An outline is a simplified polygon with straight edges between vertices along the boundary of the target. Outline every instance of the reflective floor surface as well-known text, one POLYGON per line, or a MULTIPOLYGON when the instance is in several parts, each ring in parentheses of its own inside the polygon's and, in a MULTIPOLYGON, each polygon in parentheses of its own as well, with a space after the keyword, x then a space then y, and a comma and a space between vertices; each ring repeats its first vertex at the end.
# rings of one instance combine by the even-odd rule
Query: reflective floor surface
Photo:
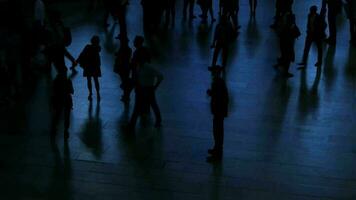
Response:
MULTIPOLYGON (((225 121, 225 141, 223 162, 212 164, 206 162, 207 151, 212 145, 212 116, 209 109, 209 99, 206 92, 210 84, 210 75, 207 70, 212 58, 211 44, 214 25, 209 26, 206 32, 201 33, 198 19, 191 24, 182 21, 182 2, 177 0, 177 11, 176 26, 147 37, 147 45, 152 49, 154 66, 161 70, 166 78, 156 93, 163 117, 163 127, 157 130, 150 119, 138 124, 135 137, 127 137, 123 128, 132 112, 133 102, 126 108, 120 100, 121 93, 119 77, 113 73, 114 54, 118 47, 118 40, 114 39, 118 32, 118 26, 112 24, 106 31, 102 26, 103 13, 100 7, 94 14, 86 11, 86 2, 56 4, 64 12, 65 22, 72 28, 73 42, 69 49, 76 58, 95 33, 102 39, 102 74, 101 83, 102 99, 100 103, 94 101, 91 105, 87 99, 86 81, 81 72, 71 75, 75 90, 69 142, 65 144, 60 133, 54 146, 49 143, 49 82, 44 77, 40 80, 33 95, 24 108, 11 114, 3 114, 0 138, 0 199, 92 199, 185 199, 282 200, 356 199, 356 118, 355 113, 356 85, 356 51, 349 46, 348 22, 343 15, 338 21, 338 39, 336 48, 325 46, 324 64, 319 72, 313 65, 316 60, 316 49, 312 48, 309 58, 310 62, 306 71, 298 71, 295 63, 290 70, 295 76, 288 80, 279 78, 272 67, 279 55, 278 40, 275 33, 269 28, 274 12, 274 0, 259 1, 256 20, 249 19, 248 0, 241 0, 240 16, 241 32, 236 42, 231 46, 226 78, 230 96, 229 116, 225 121)), ((317 0, 295 1, 294 10, 297 17, 297 23, 304 34, 296 42, 296 62, 301 59, 305 36, 306 18, 309 6, 321 3, 317 0)), ((129 7, 128 22, 128 32, 131 46, 135 34, 143 35, 141 7, 138 0, 132 0, 129 7)), ((198 15, 201 11, 196 7, 195 11, 198 15)))

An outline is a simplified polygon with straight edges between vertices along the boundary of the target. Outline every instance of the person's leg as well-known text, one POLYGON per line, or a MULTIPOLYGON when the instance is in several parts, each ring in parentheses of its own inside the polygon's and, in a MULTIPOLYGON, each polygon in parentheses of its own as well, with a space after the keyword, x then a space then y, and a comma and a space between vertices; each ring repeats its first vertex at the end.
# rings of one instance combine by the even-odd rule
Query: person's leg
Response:
POLYGON ((216 45, 214 50, 212 62, 212 66, 216 66, 217 61, 221 48, 221 46, 220 45, 216 45))
POLYGON ((92 88, 91 77, 89 76, 87 76, 87 85, 89 93, 88 98, 88 100, 92 100, 92 88))
POLYGON ((333 45, 334 44, 336 43, 336 36, 337 32, 336 27, 336 15, 334 14, 328 14, 328 18, 329 30, 329 34, 330 34, 328 39, 328 43, 333 45))
POLYGON ((195 18, 194 12, 195 0, 189 0, 189 18, 191 19, 195 18))
POLYGON ((228 54, 228 46, 227 45, 223 47, 222 50, 222 67, 225 68, 227 64, 228 54))
POLYGON ((321 40, 316 40, 318 41, 315 41, 317 46, 318 54, 318 59, 316 65, 317 67, 318 65, 318 67, 322 65, 323 54, 323 50, 322 45, 323 44, 321 40))
POLYGON ((100 102, 101 95, 100 97, 100 86, 98 77, 93 77, 95 85, 95 87, 97 94, 97 98, 100 102))
POLYGON ((210 15, 212 23, 213 22, 217 20, 214 18, 214 16, 213 7, 212 2, 213 1, 209 0, 209 10, 208 8, 210 15))
POLYGON ((312 38, 309 36, 307 36, 305 43, 303 55, 302 62, 302 64, 306 64, 307 62, 308 57, 312 42, 312 38))
POLYGON ((183 11, 183 17, 185 20, 187 16, 187 12, 189 3, 190 0, 184 0, 183 11))
POLYGON ((149 95, 149 99, 150 105, 152 108, 155 115, 155 119, 156 119, 155 125, 156 127, 160 127, 161 125, 162 120, 160 110, 156 100, 155 93, 155 92, 154 88, 150 88, 149 95))
POLYGON ((55 106, 55 109, 54 107, 52 113, 51 130, 51 138, 54 139, 57 133, 57 126, 60 118, 61 112, 61 108, 59 106, 55 106))
POLYGON ((224 118, 220 116, 214 116, 213 121, 213 134, 215 143, 214 146, 214 155, 221 158, 223 150, 224 130, 224 118))
POLYGON ((67 139, 69 138, 69 130, 68 132, 70 125, 70 118, 71 108, 69 107, 67 108, 66 106, 64 109, 64 138, 67 139))

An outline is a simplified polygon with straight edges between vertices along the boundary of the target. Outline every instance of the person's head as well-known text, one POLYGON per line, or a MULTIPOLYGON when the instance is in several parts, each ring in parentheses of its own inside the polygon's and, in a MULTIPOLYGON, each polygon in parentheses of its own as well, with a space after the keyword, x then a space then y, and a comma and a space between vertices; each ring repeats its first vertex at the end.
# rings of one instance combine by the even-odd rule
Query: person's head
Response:
POLYGON ((91 38, 91 44, 95 45, 99 45, 100 44, 100 40, 99 36, 95 35, 91 38))
POLYGON ((310 13, 312 14, 316 14, 318 9, 319 8, 315 5, 314 5, 310 7, 310 13))
POLYGON ((140 36, 136 36, 134 40, 134 46, 137 48, 142 47, 144 42, 144 37, 140 36))

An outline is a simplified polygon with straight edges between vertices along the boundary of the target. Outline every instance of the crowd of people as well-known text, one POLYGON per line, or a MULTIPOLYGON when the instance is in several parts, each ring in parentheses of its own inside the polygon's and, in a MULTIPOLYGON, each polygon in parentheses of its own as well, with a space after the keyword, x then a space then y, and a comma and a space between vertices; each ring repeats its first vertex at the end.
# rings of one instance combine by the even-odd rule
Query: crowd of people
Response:
MULTIPOLYGON (((95 35, 91 38, 90 43, 84 47, 78 58, 74 58, 67 49, 72 41, 70 29, 62 22, 61 13, 55 10, 47 10, 42 0, 35 0, 36 13, 34 27, 36 38, 33 52, 42 52, 45 56, 44 68, 50 70, 52 65, 56 70, 57 75, 52 84, 52 111, 53 116, 51 132, 53 140, 56 135, 56 131, 60 116, 64 112, 64 138, 69 139, 70 113, 73 105, 72 96, 74 92, 72 83, 67 74, 68 69, 65 63, 65 57, 73 63, 69 70, 76 71, 77 65, 83 68, 83 76, 87 78, 88 100, 93 102, 92 79, 94 82, 97 102, 100 102, 101 57, 100 37, 95 35)), ((138 117, 148 113, 152 109, 156 119, 155 127, 162 127, 162 116, 156 98, 156 91, 163 80, 163 74, 150 64, 152 58, 150 49, 144 45, 145 40, 144 36, 136 36, 133 42, 134 50, 130 47, 127 30, 126 19, 127 6, 131 3, 127 0, 103 0, 105 11, 103 18, 103 27, 109 26, 109 15, 119 24, 120 32, 116 38, 120 40, 120 45, 117 51, 113 71, 119 75, 121 82, 122 95, 121 100, 124 104, 130 104, 131 92, 135 92, 134 109, 127 127, 130 133, 134 132, 138 117)), ((212 76, 212 84, 207 93, 211 98, 211 111, 214 117, 213 122, 213 133, 215 144, 213 148, 208 150, 209 156, 208 161, 221 160, 223 154, 224 120, 228 114, 229 95, 225 80, 225 76, 230 45, 238 37, 240 26, 238 18, 239 12, 239 0, 219 0, 219 15, 215 16, 213 10, 213 0, 183 0, 183 19, 192 21, 196 18, 194 7, 197 3, 201 9, 200 19, 202 24, 208 23, 208 14, 212 23, 219 19, 215 29, 213 40, 211 46, 214 50, 211 64, 208 68, 212 76), (221 64, 218 64, 218 58, 221 53, 221 64)), ((329 45, 335 45, 337 36, 336 18, 345 8, 350 24, 350 44, 356 47, 356 1, 350 0, 323 0, 320 10, 317 5, 312 5, 308 16, 307 31, 303 56, 299 68, 301 70, 305 69, 311 44, 315 44, 318 49, 318 59, 315 66, 322 67, 323 51, 322 47, 324 42, 329 45), (329 37, 325 36, 328 29, 329 37)), ((282 77, 289 78, 294 76, 289 71, 291 63, 295 61, 294 42, 302 34, 296 22, 296 18, 293 12, 293 0, 276 0, 276 10, 273 23, 270 27, 278 34, 281 54, 274 67, 282 77)), ((174 26, 176 13, 176 0, 160 0, 153 4, 150 0, 141 0, 144 26, 145 30, 153 31, 163 24, 164 27, 174 26)), ((249 0, 250 10, 250 16, 256 18, 257 0, 249 0)), ((0 66, 4 66, 3 57, 0 51, 0 66)))

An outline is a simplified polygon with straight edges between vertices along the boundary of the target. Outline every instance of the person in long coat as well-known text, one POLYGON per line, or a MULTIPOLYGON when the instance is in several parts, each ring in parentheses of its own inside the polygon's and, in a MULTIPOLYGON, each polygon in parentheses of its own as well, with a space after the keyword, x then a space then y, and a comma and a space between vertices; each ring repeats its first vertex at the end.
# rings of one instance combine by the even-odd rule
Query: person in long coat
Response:
POLYGON ((98 36, 93 36, 91 40, 91 44, 86 45, 77 60, 77 63, 79 63, 83 69, 83 76, 87 78, 87 84, 89 92, 88 99, 90 102, 92 99, 92 79, 94 79, 95 87, 97 94, 97 100, 100 101, 100 92, 99 79, 97 78, 101 77, 101 67, 100 69, 101 64, 100 53, 101 49, 100 44, 100 40, 98 36))

